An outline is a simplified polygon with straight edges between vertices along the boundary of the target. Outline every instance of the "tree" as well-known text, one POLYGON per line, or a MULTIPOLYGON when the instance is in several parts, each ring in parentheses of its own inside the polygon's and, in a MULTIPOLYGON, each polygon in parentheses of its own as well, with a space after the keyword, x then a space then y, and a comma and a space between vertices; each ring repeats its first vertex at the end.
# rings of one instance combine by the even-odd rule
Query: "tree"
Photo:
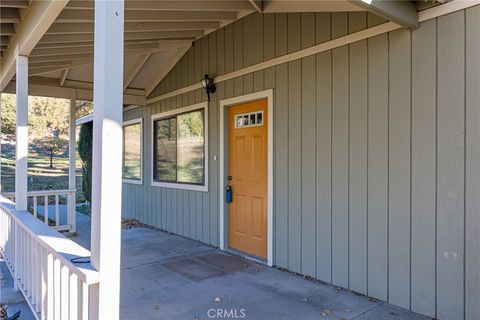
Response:
POLYGON ((15 95, 2 93, 0 96, 0 105, 1 121, 0 119, 1 125, 1 134, 14 134, 16 129, 16 104, 15 95))
POLYGON ((29 97, 29 125, 31 132, 33 143, 37 148, 49 157, 50 163, 50 168, 53 168, 53 161, 54 157, 65 152, 68 146, 69 110, 69 101, 64 99, 60 99, 40 97, 29 97))
POLYGON ((92 178, 92 155, 93 133, 93 122, 87 122, 82 125, 80 129, 78 145, 78 149, 79 155, 82 161, 82 168, 83 174, 82 187, 84 196, 86 201, 91 202, 92 178))

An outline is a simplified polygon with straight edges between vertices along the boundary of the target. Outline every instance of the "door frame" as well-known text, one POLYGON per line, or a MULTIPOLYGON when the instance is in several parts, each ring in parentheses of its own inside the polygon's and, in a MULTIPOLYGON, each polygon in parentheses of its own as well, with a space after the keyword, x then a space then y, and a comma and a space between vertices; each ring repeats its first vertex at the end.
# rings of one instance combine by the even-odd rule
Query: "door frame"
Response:
POLYGON ((267 133, 268 137, 267 160, 267 262, 268 266, 273 266, 273 174, 274 170, 273 165, 273 143, 274 139, 273 132, 273 88, 268 90, 260 91, 236 97, 220 100, 219 145, 220 143, 219 162, 220 169, 219 180, 219 208, 220 234, 219 239, 221 250, 228 248, 228 239, 225 232, 226 226, 226 216, 227 211, 224 191, 226 186, 225 179, 225 170, 227 167, 225 160, 225 137, 228 121, 225 121, 225 112, 228 107, 253 101, 267 99, 267 108, 268 112, 267 121, 267 133))

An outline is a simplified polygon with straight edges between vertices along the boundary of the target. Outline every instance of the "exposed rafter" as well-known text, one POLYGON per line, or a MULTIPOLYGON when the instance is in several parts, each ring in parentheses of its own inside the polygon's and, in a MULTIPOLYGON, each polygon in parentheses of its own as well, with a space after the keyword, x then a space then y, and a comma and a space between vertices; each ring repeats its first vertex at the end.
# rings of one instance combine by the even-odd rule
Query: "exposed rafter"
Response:
MULTIPOLYGON (((77 99, 82 100, 93 100, 93 93, 92 84, 90 83, 83 85, 77 82, 65 81, 64 87, 60 87, 58 83, 58 79, 39 77, 29 78, 29 95, 62 98, 69 99, 70 97, 71 89, 76 89, 77 93, 77 99), (81 88, 85 86, 90 88, 81 88)), ((124 104, 139 105, 146 105, 146 99, 142 94, 138 95, 125 92, 124 95, 124 104)), ((9 93, 15 93, 15 82, 11 81, 2 92, 9 93)))
POLYGON ((60 77, 60 86, 62 86, 63 88, 66 79, 68 75, 70 69, 66 68, 68 69, 63 70, 60 77))
MULTIPOLYGON (((164 31, 175 31, 196 30, 215 29, 219 27, 219 23, 214 21, 185 21, 181 22, 171 21, 166 21, 164 22, 131 22, 125 24, 125 32, 141 32, 164 31)), ((81 34, 85 33, 89 34, 94 32, 94 27, 93 23, 87 23, 54 23, 46 33, 50 35, 57 34, 81 34)))
POLYGON ((124 82, 124 90, 128 87, 133 80, 144 65, 152 53, 148 53, 139 57, 135 63, 131 68, 125 75, 124 82))
POLYGON ((414 3, 410 1, 398 0, 391 0, 387 1, 383 0, 349 0, 353 3, 361 8, 365 9, 382 17, 388 20, 396 23, 402 26, 411 29, 419 27, 417 9, 414 3))
POLYGON ((33 1, 27 12, 24 20, 17 29, 16 35, 2 59, 0 77, 0 90, 1 92, 14 76, 15 70, 15 64, 17 55, 29 55, 32 50, 47 30, 51 25, 68 2, 68 0, 48 0, 43 1, 33 1))
POLYGON ((161 81, 175 65, 188 50, 190 47, 190 46, 183 48, 181 48, 177 49, 175 53, 163 67, 158 73, 156 77, 149 83, 145 89, 145 96, 148 96, 156 87, 161 81))
POLYGON ((258 12, 263 12, 263 0, 248 0, 254 9, 258 12))
MULTIPOLYGON (((65 55, 75 53, 88 53, 93 54, 93 42, 91 43, 84 44, 76 46, 74 42, 72 46, 70 46, 67 43, 64 47, 59 44, 53 44, 52 47, 48 46, 41 47, 37 46, 31 53, 30 57, 47 56, 52 56, 65 55)), ((140 50, 144 50, 150 52, 150 53, 163 51, 181 47, 187 46, 192 42, 187 40, 163 40, 163 41, 148 43, 141 43, 125 44, 124 48, 125 51, 140 50)))
POLYGON ((0 11, 0 21, 3 23, 19 23, 21 22, 21 18, 19 12, 17 8, 12 8, 6 7, 8 8, 2 8, 0 11))
MULTIPOLYGON (((231 20, 235 20, 237 17, 237 12, 233 11, 158 11, 132 10, 125 12, 125 22, 141 22, 176 21, 208 21, 231 20)), ((94 14, 93 10, 85 9, 80 10, 66 9, 58 16, 57 22, 93 22, 94 14)))
MULTIPOLYGON (((57 56, 52 56, 38 57, 41 58, 45 58, 45 60, 41 60, 33 57, 30 60, 34 59, 34 61, 30 63, 30 69, 29 74, 32 76, 58 71, 62 71, 68 68, 70 69, 86 65, 89 65, 93 63, 93 55, 79 55, 78 57, 74 55, 68 56, 63 55, 57 56)), ((140 56, 149 53, 159 52, 167 50, 171 50, 172 48, 167 49, 162 46, 157 48, 146 50, 140 49, 136 49, 125 51, 125 57, 140 56)), ((177 50, 182 50, 186 44, 192 44, 188 42, 183 42, 183 46, 177 50)))
MULTIPOLYGON (((182 31, 168 31, 146 32, 138 32, 126 33, 124 37, 125 41, 134 40, 161 39, 194 39, 198 37, 203 36, 204 32, 201 30, 186 30, 182 31)), ((94 35, 85 33, 86 34, 76 34, 68 35, 64 34, 52 35, 46 34, 40 41, 41 44, 51 43, 86 42, 93 42, 94 35)))
POLYGON ((7 23, 1 23, 0 26, 0 35, 3 36, 11 36, 15 34, 15 30, 13 24, 7 23))
POLYGON ((0 2, 0 8, 28 8, 29 4, 29 1, 27 0, 3 0, 1 1, 0 2))
MULTIPOLYGON (((133 1, 125 1, 125 10, 144 10, 167 11, 240 11, 251 10, 250 4, 246 1, 233 0, 211 1, 184 1, 186 0, 178 1, 166 0, 146 1, 137 0, 133 1)), ((67 7, 69 9, 93 9, 93 1, 77 0, 71 0, 67 7)))

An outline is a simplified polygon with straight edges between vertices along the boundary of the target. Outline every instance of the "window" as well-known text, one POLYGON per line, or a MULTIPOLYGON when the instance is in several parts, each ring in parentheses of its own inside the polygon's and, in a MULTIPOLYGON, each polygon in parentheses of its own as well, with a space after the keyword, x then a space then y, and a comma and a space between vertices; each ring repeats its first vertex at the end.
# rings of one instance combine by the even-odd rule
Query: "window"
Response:
POLYGON ((124 182, 140 184, 142 183, 142 119, 137 119, 125 122, 124 121, 123 132, 123 176, 124 182))
POLYGON ((152 185, 201 191, 207 191, 207 142, 205 138, 205 132, 207 132, 206 109, 207 111, 206 103, 192 106, 171 111, 153 116, 152 118, 153 140, 153 159, 152 164, 153 174, 152 185))

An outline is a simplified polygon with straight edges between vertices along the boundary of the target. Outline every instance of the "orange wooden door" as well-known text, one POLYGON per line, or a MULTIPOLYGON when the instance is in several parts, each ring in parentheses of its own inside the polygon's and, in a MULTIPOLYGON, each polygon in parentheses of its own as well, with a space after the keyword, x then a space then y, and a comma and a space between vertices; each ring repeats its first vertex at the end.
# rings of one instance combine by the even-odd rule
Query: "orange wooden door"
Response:
POLYGON ((228 220, 229 230, 228 239, 229 247, 259 257, 266 258, 267 254, 267 163, 268 159, 267 100, 261 100, 234 106, 229 108, 229 147, 227 176, 232 177, 228 183, 232 188, 233 200, 228 207, 228 220))

